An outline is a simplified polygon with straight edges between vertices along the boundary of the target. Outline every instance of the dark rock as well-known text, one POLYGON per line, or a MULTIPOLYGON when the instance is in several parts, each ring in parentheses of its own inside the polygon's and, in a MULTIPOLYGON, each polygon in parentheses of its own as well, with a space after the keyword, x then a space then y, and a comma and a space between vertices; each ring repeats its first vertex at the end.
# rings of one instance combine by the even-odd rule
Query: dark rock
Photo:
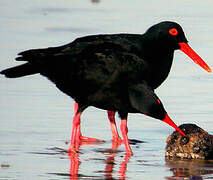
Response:
POLYGON ((167 138, 166 153, 165 152, 166 157, 172 158, 193 159, 213 159, 213 135, 211 135, 207 132, 205 131, 201 128, 194 124, 183 124, 178 127, 187 135, 185 136, 180 135, 177 131, 174 132, 167 138))

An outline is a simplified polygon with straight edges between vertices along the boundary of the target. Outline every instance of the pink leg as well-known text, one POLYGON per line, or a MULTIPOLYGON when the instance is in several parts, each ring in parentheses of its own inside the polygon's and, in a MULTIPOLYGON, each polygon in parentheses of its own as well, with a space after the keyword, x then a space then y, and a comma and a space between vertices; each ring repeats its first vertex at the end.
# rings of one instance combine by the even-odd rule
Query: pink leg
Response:
POLYGON ((128 134, 127 119, 128 118, 123 118, 121 121, 121 123, 120 128, 122 133, 123 139, 125 146, 127 156, 128 155, 133 155, 133 153, 129 144, 128 137, 127 132, 128 134))
MULTIPOLYGON (((80 120, 78 124, 77 125, 76 127, 75 125, 76 131, 75 129, 76 133, 76 138, 75 136, 76 140, 76 141, 81 142, 81 141, 88 142, 103 142, 103 140, 100 140, 95 138, 91 138, 83 136, 82 135, 80 125, 80 120)), ((78 103, 75 102, 74 105, 74 113, 76 113, 78 109, 78 103)), ((73 126, 74 128, 74 125, 73 126)))
POLYGON ((111 131, 112 133, 112 137, 113 141, 118 141, 118 142, 122 141, 120 137, 119 136, 115 120, 115 111, 111 111, 109 110, 107 111, 108 115, 108 118, 110 122, 111 131))
POLYGON ((77 113, 77 111, 75 111, 75 116, 74 114, 73 121, 72 132, 70 146, 68 150, 68 152, 76 152, 75 146, 77 141, 76 142, 77 136, 77 130, 80 123, 80 119, 81 113, 77 113))

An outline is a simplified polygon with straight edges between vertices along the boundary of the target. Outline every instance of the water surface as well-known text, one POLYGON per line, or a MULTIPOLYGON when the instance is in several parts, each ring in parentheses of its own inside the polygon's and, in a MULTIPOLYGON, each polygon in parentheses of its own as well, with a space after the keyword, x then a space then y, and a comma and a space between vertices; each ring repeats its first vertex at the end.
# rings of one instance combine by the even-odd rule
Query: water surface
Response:
MULTIPOLYGON (((140 115, 129 115, 129 137, 145 142, 131 145, 134 155, 130 158, 125 155, 124 144, 119 145, 117 150, 111 151, 112 146, 110 128, 105 111, 89 107, 84 113, 82 119, 82 130, 85 135, 105 140, 105 143, 86 145, 82 145, 78 156, 70 156, 62 150, 67 149, 70 138, 73 109, 73 100, 56 89, 54 85, 46 79, 38 75, 15 79, 0 78, 0 179, 80 179, 151 179, 195 179, 213 179, 213 165, 211 161, 165 161, 164 152, 166 138, 173 130, 165 124, 157 120, 140 115)), ((21 0, 17 1, 0 1, 1 43, 0 42, 1 53, 0 70, 18 64, 14 59, 18 52, 28 49, 62 45, 71 41, 80 36, 105 33, 143 33, 150 25, 165 20, 172 20, 180 23, 183 27, 190 44, 204 59, 211 67, 213 63, 213 55, 212 51, 213 43, 213 14, 212 10, 213 4, 212 0, 188 0, 184 1, 176 0, 149 1, 141 0, 128 1, 124 0, 109 1, 55 0, 21 0)), ((213 84, 213 75, 205 72, 181 52, 176 52, 172 69, 168 79, 164 83, 156 92, 161 99, 168 113, 177 124, 188 123, 194 123, 213 134, 213 98, 212 94, 213 84)), ((120 122, 118 116, 117 118, 118 125, 120 122)))

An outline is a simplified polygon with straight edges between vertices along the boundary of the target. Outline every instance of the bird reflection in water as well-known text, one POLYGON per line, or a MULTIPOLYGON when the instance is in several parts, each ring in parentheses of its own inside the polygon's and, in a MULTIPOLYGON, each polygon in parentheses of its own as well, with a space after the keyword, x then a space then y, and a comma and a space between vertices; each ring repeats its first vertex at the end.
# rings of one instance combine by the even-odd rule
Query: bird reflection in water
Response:
POLYGON ((172 171, 173 175, 174 176, 168 177, 165 178, 168 180, 173 180, 177 178, 186 178, 190 180, 203 180, 203 175, 212 174, 213 174, 213 161, 201 160, 181 160, 167 159, 166 157, 166 166, 168 166, 170 171, 172 171))
MULTIPOLYGON (((110 149, 104 149, 98 150, 96 151, 104 154, 108 156, 106 158, 104 161, 105 165, 105 169, 102 171, 98 171, 99 174, 104 173, 104 175, 102 176, 100 176, 100 178, 105 179, 113 179, 113 175, 114 177, 116 173, 114 170, 114 166, 116 165, 115 159, 118 155, 120 152, 118 149, 118 148, 122 143, 123 142, 112 141, 112 145, 110 149)), ((81 174, 79 174, 79 169, 81 162, 79 158, 79 157, 81 154, 78 150, 75 154, 71 153, 68 153, 68 155, 70 162, 70 171, 69 169, 70 180, 72 180, 85 177, 90 178, 99 178, 99 176, 89 177, 85 175, 81 174)), ((118 177, 117 179, 123 180, 127 178, 126 177, 127 165, 129 161, 131 156, 127 155, 124 155, 123 157, 123 161, 121 162, 119 166, 118 177)), ((85 145, 85 143, 84 143, 79 144, 78 149, 79 150, 80 146, 85 145)), ((88 143, 91 144, 92 144, 92 142, 88 143)))
MULTIPOLYGON (((115 163, 116 165, 115 161, 115 157, 116 157, 118 152, 117 148, 121 145, 122 142, 112 141, 112 146, 110 151, 108 151, 109 156, 107 158, 105 161, 106 165, 104 173, 105 173, 105 179, 113 179, 113 176, 114 172, 113 170, 115 163)), ((120 165, 118 175, 121 180, 126 178, 126 175, 127 165, 129 161, 131 156, 130 156, 126 154, 123 159, 123 160, 120 165)), ((107 152, 106 150, 105 152, 107 152)), ((104 151, 103 152, 104 154, 104 151)))
POLYGON ((79 158, 79 154, 77 152, 75 155, 70 153, 68 153, 68 156, 70 160, 70 173, 69 171, 70 175, 70 179, 72 180, 73 179, 78 179, 78 173, 80 162, 79 158))

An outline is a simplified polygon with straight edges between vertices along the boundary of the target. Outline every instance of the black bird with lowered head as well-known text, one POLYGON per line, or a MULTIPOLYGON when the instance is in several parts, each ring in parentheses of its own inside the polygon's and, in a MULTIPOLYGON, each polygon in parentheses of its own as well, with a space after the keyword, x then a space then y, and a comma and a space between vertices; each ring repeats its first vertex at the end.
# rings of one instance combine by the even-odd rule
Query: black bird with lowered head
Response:
POLYGON ((194 61, 207 71, 211 73, 211 70, 205 62, 191 49, 180 25, 174 22, 165 21, 157 24, 151 27, 143 34, 121 34, 95 35, 78 38, 74 41, 63 46, 29 50, 19 53, 20 56, 15 59, 18 61, 28 61, 24 64, 1 71, 6 77, 15 78, 38 73, 46 77, 54 83, 63 92, 71 97, 76 101, 75 106, 75 114, 73 120, 72 134, 69 152, 75 152, 77 141, 85 140, 81 134, 80 129, 80 117, 82 113, 87 107, 92 106, 107 110, 111 124, 112 132, 113 136, 119 139, 116 126, 114 119, 114 112, 118 112, 121 118, 121 131, 126 149, 127 154, 131 155, 132 151, 129 144, 128 139, 127 117, 128 113, 138 113, 145 114, 151 117, 159 119, 167 123, 173 127, 183 135, 185 134, 175 125, 166 112, 161 102, 154 92, 154 89, 158 87, 168 76, 172 63, 174 52, 176 49, 180 49, 194 61))

